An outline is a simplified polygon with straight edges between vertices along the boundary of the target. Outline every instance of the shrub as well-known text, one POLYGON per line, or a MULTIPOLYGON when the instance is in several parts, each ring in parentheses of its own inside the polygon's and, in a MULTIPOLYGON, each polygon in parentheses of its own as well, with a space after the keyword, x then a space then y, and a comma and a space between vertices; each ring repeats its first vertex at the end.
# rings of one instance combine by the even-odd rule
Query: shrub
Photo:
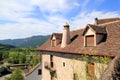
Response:
POLYGON ((22 71, 20 69, 16 69, 12 74, 11 76, 6 78, 5 80, 24 80, 24 76, 22 75, 22 71))

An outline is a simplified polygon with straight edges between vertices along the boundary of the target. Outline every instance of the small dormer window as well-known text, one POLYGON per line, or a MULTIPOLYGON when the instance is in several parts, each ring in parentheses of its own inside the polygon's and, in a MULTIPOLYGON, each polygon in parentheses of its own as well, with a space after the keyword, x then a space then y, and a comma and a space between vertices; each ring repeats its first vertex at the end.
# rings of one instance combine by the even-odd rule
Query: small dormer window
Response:
POLYGON ((106 36, 106 28, 102 26, 99 26, 88 24, 85 29, 83 33, 84 39, 84 46, 88 47, 95 46, 99 44, 100 44, 104 37, 105 34, 106 36))
POLYGON ((89 27, 87 27, 84 34, 84 46, 87 47, 91 47, 95 45, 95 38, 96 36, 94 30, 89 27))
POLYGON ((60 44, 62 38, 62 34, 58 33, 53 33, 51 37, 51 47, 54 47, 60 44))

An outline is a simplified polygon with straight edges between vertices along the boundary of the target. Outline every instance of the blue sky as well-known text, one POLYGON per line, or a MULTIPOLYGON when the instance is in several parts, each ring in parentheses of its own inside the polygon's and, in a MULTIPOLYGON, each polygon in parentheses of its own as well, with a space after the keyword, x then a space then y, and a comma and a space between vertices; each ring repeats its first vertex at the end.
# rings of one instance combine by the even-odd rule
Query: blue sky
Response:
POLYGON ((105 18, 120 17, 120 0, 0 0, 0 39, 12 39, 29 37, 35 35, 46 35, 50 34, 54 32, 62 32, 63 28, 63 24, 67 21, 70 25, 71 30, 74 30, 79 29, 85 27, 86 24, 90 23, 94 23, 94 18, 98 17, 99 18, 105 18))

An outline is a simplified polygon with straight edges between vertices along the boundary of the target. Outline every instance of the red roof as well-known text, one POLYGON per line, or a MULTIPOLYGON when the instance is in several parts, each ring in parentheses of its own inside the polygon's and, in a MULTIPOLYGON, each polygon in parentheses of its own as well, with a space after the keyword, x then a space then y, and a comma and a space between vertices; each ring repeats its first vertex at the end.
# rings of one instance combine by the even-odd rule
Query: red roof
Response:
POLYGON ((81 29, 73 31, 70 32, 71 39, 71 43, 64 48, 59 47, 62 45, 60 44, 54 47, 51 47, 50 42, 51 39, 49 38, 43 45, 38 48, 38 50, 44 51, 57 52, 63 53, 74 54, 86 54, 91 55, 106 56, 115 56, 120 54, 120 20, 117 21, 109 22, 106 24, 102 24, 100 28, 100 25, 98 29, 98 26, 91 25, 89 24, 91 28, 95 30, 95 31, 99 33, 99 29, 100 29, 100 33, 103 32, 105 32, 106 33, 107 31, 107 37, 105 42, 102 42, 96 46, 92 47, 84 47, 84 38, 83 34, 86 28, 85 29, 81 29), (105 28, 105 31, 104 30, 105 28))
POLYGON ((100 26, 96 25, 88 24, 85 29, 83 33, 83 36, 89 27, 90 28, 97 34, 107 34, 106 29, 106 27, 104 26, 100 26))
POLYGON ((120 18, 107 18, 105 19, 98 19, 98 24, 102 24, 114 21, 120 20, 120 18))

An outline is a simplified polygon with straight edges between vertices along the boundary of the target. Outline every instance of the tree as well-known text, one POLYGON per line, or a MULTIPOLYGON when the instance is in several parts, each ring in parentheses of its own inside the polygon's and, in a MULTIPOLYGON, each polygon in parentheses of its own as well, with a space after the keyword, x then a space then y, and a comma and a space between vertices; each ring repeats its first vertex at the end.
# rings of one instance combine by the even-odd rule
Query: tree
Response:
POLYGON ((21 64, 25 63, 26 59, 26 55, 23 53, 19 53, 19 64, 21 64))
POLYGON ((40 58, 38 57, 32 59, 32 64, 33 66, 37 65, 40 61, 40 58))
POLYGON ((20 69, 16 69, 12 74, 11 76, 6 78, 5 80, 24 80, 24 78, 22 74, 22 71, 20 69))
POLYGON ((10 52, 9 55, 8 62, 13 63, 18 63, 19 61, 19 56, 18 52, 10 52))
POLYGON ((2 59, 7 59, 9 54, 9 52, 7 51, 2 50, 1 52, 2 56, 2 59))

